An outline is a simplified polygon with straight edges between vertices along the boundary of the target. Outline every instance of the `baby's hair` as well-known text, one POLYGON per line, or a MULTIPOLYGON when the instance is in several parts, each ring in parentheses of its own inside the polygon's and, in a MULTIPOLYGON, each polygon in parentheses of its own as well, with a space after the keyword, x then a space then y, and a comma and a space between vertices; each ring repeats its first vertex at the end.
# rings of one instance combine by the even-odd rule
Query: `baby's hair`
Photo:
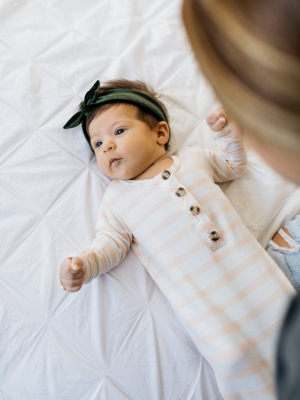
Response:
MULTIPOLYGON (((134 81, 123 79, 109 80, 105 84, 101 84, 100 91, 98 92, 102 94, 109 90, 116 89, 129 89, 137 91, 145 94, 153 99, 161 106, 165 113, 169 122, 169 117, 168 112, 164 104, 159 100, 158 96, 154 90, 143 82, 138 80, 134 81)), ((89 134, 88 128, 90 124, 95 117, 100 113, 106 110, 119 104, 123 104, 136 110, 136 118, 144 123, 151 129, 155 128, 160 121, 146 111, 139 107, 133 104, 123 103, 121 101, 117 103, 116 102, 102 105, 99 105, 94 111, 89 114, 86 120, 86 129, 89 134)), ((169 149, 169 143, 171 135, 170 127, 169 130, 169 138, 168 142, 164 146, 166 151, 170 150, 169 149)))

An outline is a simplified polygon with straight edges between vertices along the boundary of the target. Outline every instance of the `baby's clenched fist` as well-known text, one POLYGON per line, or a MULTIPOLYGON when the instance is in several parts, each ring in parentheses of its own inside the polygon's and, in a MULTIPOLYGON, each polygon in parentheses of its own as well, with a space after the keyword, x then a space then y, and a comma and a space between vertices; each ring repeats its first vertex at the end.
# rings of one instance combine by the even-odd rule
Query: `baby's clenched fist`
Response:
POLYGON ((225 126, 226 124, 226 117, 225 112, 223 107, 218 107, 220 108, 215 109, 211 112, 210 112, 206 118, 206 121, 210 128, 213 132, 218 132, 222 130, 225 126))
POLYGON ((64 290, 71 292, 75 292, 80 290, 83 284, 84 279, 86 271, 83 265, 83 260, 77 256, 72 258, 68 258, 63 260, 60 266, 59 275, 60 281, 63 286, 64 290))

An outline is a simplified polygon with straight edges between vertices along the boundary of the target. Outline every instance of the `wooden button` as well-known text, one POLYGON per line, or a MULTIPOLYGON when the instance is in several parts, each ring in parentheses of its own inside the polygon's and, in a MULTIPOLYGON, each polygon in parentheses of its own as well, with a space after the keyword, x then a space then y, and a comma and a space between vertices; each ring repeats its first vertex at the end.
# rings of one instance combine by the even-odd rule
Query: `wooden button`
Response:
POLYGON ((162 174, 162 178, 165 180, 169 179, 171 175, 169 171, 167 170, 165 170, 162 174))
POLYGON ((184 188, 180 187, 181 188, 177 188, 179 189, 175 192, 176 196, 180 197, 184 196, 186 192, 184 188))
POLYGON ((211 240, 216 241, 220 238, 220 237, 217 231, 212 231, 211 233, 210 231, 209 237, 211 240))
POLYGON ((200 212, 200 208, 197 206, 192 206, 191 205, 190 210, 193 215, 198 215, 200 212))

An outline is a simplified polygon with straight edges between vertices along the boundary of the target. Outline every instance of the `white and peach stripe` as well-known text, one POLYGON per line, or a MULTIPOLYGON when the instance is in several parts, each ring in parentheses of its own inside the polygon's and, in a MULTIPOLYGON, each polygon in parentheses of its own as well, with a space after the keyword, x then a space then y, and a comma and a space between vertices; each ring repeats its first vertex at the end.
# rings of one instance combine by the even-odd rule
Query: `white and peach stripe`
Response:
POLYGON ((242 143, 234 132, 222 132, 213 134, 220 144, 221 152, 207 150, 197 147, 183 149, 174 156, 169 179, 162 179, 161 173, 152 179, 141 181, 113 181, 106 191, 99 213, 97 235, 90 249, 81 251, 87 268, 87 282, 120 263, 131 246, 169 301, 201 352, 213 367, 224 399, 275 399, 274 386, 274 362, 278 333, 288 304, 294 290, 285 277, 249 232, 224 194, 214 183, 237 178, 244 172, 247 164, 246 154, 242 143), (185 193, 178 197, 174 193, 181 187, 185 189, 185 193), (218 232, 220 239, 213 241, 212 231, 218 232), (193 205, 199 207, 199 212, 194 213, 190 210, 193 205))

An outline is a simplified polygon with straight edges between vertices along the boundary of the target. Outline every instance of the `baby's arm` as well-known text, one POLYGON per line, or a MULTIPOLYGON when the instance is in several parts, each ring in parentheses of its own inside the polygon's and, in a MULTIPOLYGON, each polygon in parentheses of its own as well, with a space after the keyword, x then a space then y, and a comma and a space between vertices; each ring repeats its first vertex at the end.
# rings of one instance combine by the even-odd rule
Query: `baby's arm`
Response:
POLYGON ((234 130, 233 126, 227 119, 225 111, 221 106, 211 112, 207 117, 206 121, 213 133, 214 139, 217 140, 222 152, 208 150, 204 150, 214 173, 214 182, 223 182, 237 178, 245 172, 247 165, 247 154, 240 134, 234 130))
POLYGON ((90 248, 76 252, 63 260, 60 265, 59 274, 59 279, 65 290, 72 292, 80 290, 83 284, 88 283, 97 276, 108 271, 119 264, 124 258, 130 248, 132 240, 132 236, 126 227, 122 222, 111 210, 108 206, 102 203, 99 213, 97 225, 97 234, 90 247, 90 248))

